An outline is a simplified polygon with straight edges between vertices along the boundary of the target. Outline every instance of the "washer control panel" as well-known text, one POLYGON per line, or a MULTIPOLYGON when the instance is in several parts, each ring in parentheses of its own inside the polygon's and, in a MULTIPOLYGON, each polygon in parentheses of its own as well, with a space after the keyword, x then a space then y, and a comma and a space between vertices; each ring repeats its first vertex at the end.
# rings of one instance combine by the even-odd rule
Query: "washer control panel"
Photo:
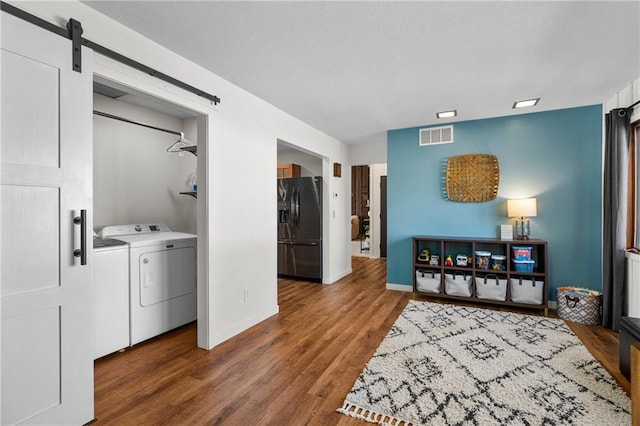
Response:
POLYGON ((115 237, 124 235, 143 234, 159 232, 171 232, 167 225, 163 224, 131 224, 129 225, 111 225, 105 226, 98 231, 99 237, 104 238, 115 237))

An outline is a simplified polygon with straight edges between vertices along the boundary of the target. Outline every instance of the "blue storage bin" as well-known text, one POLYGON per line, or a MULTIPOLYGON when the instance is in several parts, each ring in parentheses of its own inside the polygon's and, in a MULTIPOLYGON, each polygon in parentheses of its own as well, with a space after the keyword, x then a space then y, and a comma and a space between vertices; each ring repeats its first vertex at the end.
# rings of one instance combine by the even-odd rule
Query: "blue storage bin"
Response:
POLYGON ((521 260, 513 259, 513 260, 515 267, 515 271, 518 272, 529 272, 527 273, 533 272, 535 261, 533 260, 521 260))
POLYGON ((526 246, 512 246, 512 251, 514 259, 519 261, 524 260, 529 260, 531 259, 531 255, 532 247, 526 246))

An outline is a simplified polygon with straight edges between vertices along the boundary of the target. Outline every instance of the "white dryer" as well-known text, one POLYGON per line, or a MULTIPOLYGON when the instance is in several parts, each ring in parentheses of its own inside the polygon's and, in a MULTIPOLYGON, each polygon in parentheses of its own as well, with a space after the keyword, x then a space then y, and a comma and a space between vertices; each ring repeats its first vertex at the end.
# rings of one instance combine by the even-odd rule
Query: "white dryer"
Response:
POLYGON ((102 238, 116 238, 127 243, 129 247, 130 331, 130 345, 135 344, 195 320, 197 315, 197 296, 196 289, 197 279, 196 258, 197 236, 193 234, 171 231, 165 224, 136 224, 134 225, 112 225, 104 227, 99 233, 102 238))

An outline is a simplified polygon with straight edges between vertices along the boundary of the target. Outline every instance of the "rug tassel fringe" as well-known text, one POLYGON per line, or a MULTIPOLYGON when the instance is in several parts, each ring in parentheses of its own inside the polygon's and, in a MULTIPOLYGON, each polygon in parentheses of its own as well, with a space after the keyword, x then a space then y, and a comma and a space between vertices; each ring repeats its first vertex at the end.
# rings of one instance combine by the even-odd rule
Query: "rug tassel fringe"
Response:
POLYGON ((360 407, 356 405, 345 402, 342 407, 336 410, 337 412, 372 423, 376 423, 389 426, 411 426, 412 424, 403 420, 360 407))

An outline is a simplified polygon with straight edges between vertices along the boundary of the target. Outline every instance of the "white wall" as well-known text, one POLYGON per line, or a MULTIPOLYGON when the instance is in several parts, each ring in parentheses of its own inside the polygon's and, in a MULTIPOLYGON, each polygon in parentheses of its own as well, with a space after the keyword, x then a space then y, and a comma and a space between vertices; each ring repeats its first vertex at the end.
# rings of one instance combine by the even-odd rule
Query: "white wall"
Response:
MULTIPOLYGON (((170 153, 165 150, 179 138, 175 135, 100 116, 93 115, 94 142, 94 152, 93 172, 94 178, 94 224, 96 228, 110 224, 147 223, 164 223, 173 231, 196 233, 196 199, 178 193, 189 190, 190 176, 196 172, 196 157, 189 153, 170 153)), ((175 131, 185 131, 182 120, 145 108, 109 98, 98 94, 94 94, 94 109, 142 123, 175 131)))
POLYGON ((277 291, 276 199, 275 195, 277 140, 281 139, 323 158, 322 175, 325 183, 324 242, 324 282, 333 282, 351 272, 348 179, 332 178, 332 163, 349 164, 348 150, 343 143, 315 129, 212 73, 78 2, 11 2, 15 6, 64 28, 70 17, 82 22, 84 37, 221 98, 221 105, 215 106, 205 100, 96 54, 94 65, 98 75, 203 113, 198 129, 199 151, 198 161, 199 185, 198 212, 206 217, 198 217, 199 284, 198 345, 211 347, 278 312, 277 291))
POLYGON ((384 142, 378 142, 370 144, 349 145, 349 151, 351 166, 362 165, 379 164, 387 162, 387 153, 386 134, 384 142))
POLYGON ((321 158, 303 152, 290 149, 285 151, 278 152, 277 159, 278 164, 286 164, 293 163, 301 166, 301 176, 304 177, 322 176, 322 166, 323 162, 321 158))
MULTIPOLYGON (((604 111, 608 113, 611 109, 620 108, 625 108, 640 100, 640 77, 634 81, 630 82, 623 88, 615 94, 604 105, 604 111)), ((640 119, 640 105, 637 105, 634 110, 631 119, 632 123, 640 119)))

